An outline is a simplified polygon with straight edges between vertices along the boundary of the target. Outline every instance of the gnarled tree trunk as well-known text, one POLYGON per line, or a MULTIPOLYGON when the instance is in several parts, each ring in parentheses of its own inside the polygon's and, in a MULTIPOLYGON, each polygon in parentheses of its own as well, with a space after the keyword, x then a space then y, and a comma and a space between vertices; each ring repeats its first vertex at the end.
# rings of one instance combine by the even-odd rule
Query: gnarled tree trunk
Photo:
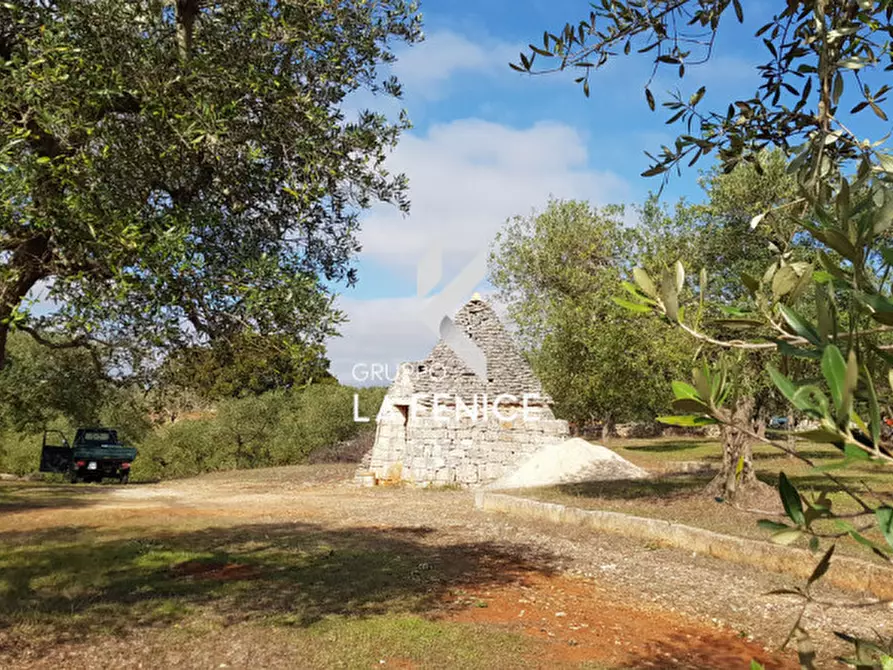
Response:
POLYGON ((39 234, 23 241, 14 248, 8 260, 0 269, 0 369, 5 361, 6 346, 12 316, 30 290, 42 279, 46 277, 48 273, 46 265, 51 254, 48 234, 39 234))
MULTIPOLYGON (((724 425, 721 430, 723 453, 720 471, 708 485, 707 491, 711 494, 729 501, 735 500, 743 491, 760 486, 755 474, 750 436, 735 427, 724 425)), ((731 413, 730 419, 733 424, 754 427, 756 403, 754 397, 743 397, 738 399, 731 413)))

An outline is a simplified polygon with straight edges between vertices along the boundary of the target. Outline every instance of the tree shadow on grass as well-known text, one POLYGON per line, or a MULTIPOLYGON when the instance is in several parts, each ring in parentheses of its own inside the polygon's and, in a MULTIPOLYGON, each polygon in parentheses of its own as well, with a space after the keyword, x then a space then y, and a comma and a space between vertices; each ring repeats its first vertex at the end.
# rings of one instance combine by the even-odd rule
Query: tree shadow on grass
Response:
POLYGON ((9 513, 42 509, 86 507, 100 502, 102 498, 115 489, 110 486, 96 486, 92 485, 82 486, 39 483, 16 482, 0 484, 0 513, 9 513))
POLYGON ((228 623, 259 619, 282 625, 307 626, 330 615, 357 617, 389 613, 423 613, 439 609, 450 591, 512 582, 527 573, 553 573, 554 556, 525 547, 488 542, 433 545, 423 542, 431 528, 391 529, 347 528, 334 530, 310 523, 247 525, 109 539, 84 526, 51 531, 0 533, 0 646, 10 647, 9 628, 25 620, 57 635, 103 633, 122 634, 137 627, 172 624, 196 613, 228 623))
MULTIPOLYGON (((881 484, 872 480, 872 474, 876 477, 878 473, 859 471, 835 471, 831 473, 837 481, 849 487, 858 494, 866 494, 862 482, 867 482, 873 490, 882 491, 890 491, 893 486, 893 481, 888 476, 885 482, 881 484)), ((801 493, 806 491, 836 493, 841 491, 840 485, 820 473, 797 475, 786 473, 789 480, 801 493)), ((760 473, 761 478, 772 486, 777 488, 779 479, 777 472, 760 473)))
POLYGON ((709 442, 694 440, 674 440, 671 442, 651 443, 635 445, 624 445, 623 449, 629 451, 634 452, 671 453, 669 452, 683 451, 700 448, 709 444, 709 442))
POLYGON ((709 473, 692 473, 686 474, 660 476, 641 480, 625 480, 597 481, 559 485, 553 488, 566 495, 578 497, 631 500, 638 499, 659 498, 663 499, 684 496, 697 492, 704 488, 713 476, 709 473))

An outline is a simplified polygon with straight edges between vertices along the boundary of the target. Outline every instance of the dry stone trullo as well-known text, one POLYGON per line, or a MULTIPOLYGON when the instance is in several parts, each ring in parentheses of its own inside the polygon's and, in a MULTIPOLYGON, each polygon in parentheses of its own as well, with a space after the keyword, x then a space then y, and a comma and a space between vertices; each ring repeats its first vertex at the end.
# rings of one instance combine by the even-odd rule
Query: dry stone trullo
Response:
POLYGON ((487 357, 486 378, 478 377, 442 339, 424 361, 402 365, 386 396, 379 414, 374 446, 356 475, 365 481, 400 480, 422 485, 437 484, 477 485, 493 481, 514 468, 543 446, 564 441, 568 435, 568 422, 554 419, 551 403, 530 367, 514 346, 509 335, 490 306, 476 294, 456 315, 454 323, 472 339, 487 357))

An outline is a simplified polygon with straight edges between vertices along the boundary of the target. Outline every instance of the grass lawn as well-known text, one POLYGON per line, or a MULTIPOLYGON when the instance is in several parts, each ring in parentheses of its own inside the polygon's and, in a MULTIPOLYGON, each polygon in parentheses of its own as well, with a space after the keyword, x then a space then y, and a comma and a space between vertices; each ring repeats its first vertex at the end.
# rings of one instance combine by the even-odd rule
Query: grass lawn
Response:
MULTIPOLYGON (((631 462, 657 473, 653 479, 638 481, 595 482, 526 490, 518 493, 529 497, 586 508, 621 512, 641 516, 659 518, 730 534, 766 540, 771 533, 758 527, 757 521, 762 518, 782 521, 775 496, 758 510, 740 510, 704 494, 703 489, 713 476, 708 472, 673 473, 673 462, 698 462, 717 467, 721 461, 721 445, 717 440, 692 438, 659 438, 655 439, 614 439, 605 444, 631 462)), ((834 490, 833 482, 803 463, 767 445, 754 445, 754 461, 759 479, 776 488, 779 472, 783 471, 798 489, 808 496, 834 490)), ((836 477, 862 493, 867 485, 872 491, 893 494, 893 467, 869 462, 833 472, 836 477)), ((819 466, 839 459, 840 452, 827 445, 805 444, 798 448, 819 466)), ((838 542, 838 551, 870 560, 881 560, 849 537, 838 542)), ((846 513, 859 511, 858 505, 845 494, 832 493, 830 497, 837 511, 846 513)), ((872 525, 872 530, 865 534, 883 546, 886 544, 872 517, 857 519, 857 525, 872 525)), ((826 522, 817 526, 821 531, 835 532, 837 528, 826 522)), ((806 546, 806 540, 802 539, 794 546, 806 546)))
POLYGON ((88 670, 113 667, 172 668, 587 668, 591 669, 655 667, 694 670, 710 667, 746 667, 753 657, 767 661, 767 668, 792 668, 790 654, 775 653, 740 632, 763 625, 762 619, 747 620, 737 628, 721 629, 701 619, 701 610, 686 614, 628 597, 625 586, 563 573, 555 555, 539 544, 492 539, 491 519, 472 510, 468 493, 389 489, 369 490, 338 485, 352 470, 295 467, 211 475, 164 485, 109 486, 0 482, 0 668, 88 670))
MULTIPOLYGON (((375 667, 542 667, 548 644, 513 630, 452 620, 451 611, 486 605, 467 595, 480 588, 510 582, 523 568, 523 558, 473 546, 435 548, 421 541, 424 529, 338 528, 311 522, 246 521, 245 516, 198 509, 138 510, 99 508, 112 486, 47 486, 32 482, 0 485, 0 667, 13 667, 26 658, 43 658, 47 668, 54 664, 46 654, 107 656, 112 668, 117 653, 132 659, 135 650, 149 661, 165 653, 165 662, 145 667, 218 667, 219 649, 245 649, 250 659, 226 657, 230 667, 370 668, 375 667), (30 520, 18 530, 13 518, 19 513, 30 520)), ((250 494, 256 486, 250 475, 242 485, 250 494)))

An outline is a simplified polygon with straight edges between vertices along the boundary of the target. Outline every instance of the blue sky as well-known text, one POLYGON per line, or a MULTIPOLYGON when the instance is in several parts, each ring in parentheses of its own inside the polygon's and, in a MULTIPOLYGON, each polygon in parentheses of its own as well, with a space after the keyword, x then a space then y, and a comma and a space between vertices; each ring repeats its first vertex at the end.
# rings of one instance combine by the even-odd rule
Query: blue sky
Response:
MULTIPOLYGON (((638 176, 648 165, 644 150, 656 151, 675 137, 664 110, 649 111, 643 94, 651 66, 646 56, 619 59, 593 74, 590 99, 585 98, 570 72, 534 78, 514 72, 507 66, 530 41, 540 45, 544 29, 557 34, 567 20, 581 19, 588 4, 563 0, 549 3, 464 0, 423 4, 426 41, 398 51, 398 61, 392 68, 403 84, 405 106, 414 125, 390 158, 390 168, 408 174, 412 209, 406 218, 390 208, 376 208, 364 215, 358 286, 342 290, 338 303, 351 320, 329 344, 333 372, 343 383, 359 383, 373 364, 393 373, 400 361, 422 358, 438 338, 417 316, 421 302, 416 295, 416 264, 432 246, 444 248, 444 281, 485 248, 507 218, 544 207, 550 195, 588 200, 597 205, 641 202, 660 182, 638 176)), ((711 63, 690 70, 683 81, 667 68, 651 86, 659 104, 676 87, 688 96, 703 84, 709 89, 702 105, 717 99, 723 110, 731 95, 750 96, 760 81, 754 66, 762 55, 752 36, 767 5, 747 2, 749 15, 743 27, 731 20, 723 24, 711 63)), ((699 165, 671 181, 662 195, 666 201, 701 198, 697 181, 699 165)), ((396 112, 402 105, 360 95, 352 104, 396 112)))
MULTIPOLYGON (((542 76, 521 75, 508 67, 531 42, 541 46, 543 30, 558 34, 566 22, 584 18, 590 5, 580 0, 554 0, 548 3, 510 0, 440 0, 423 4, 425 41, 413 46, 398 45, 392 71, 404 85, 403 101, 360 93, 347 100, 343 109, 348 116, 368 108, 396 116, 405 108, 414 125, 388 158, 387 169, 408 175, 411 212, 407 217, 391 207, 377 206, 362 215, 360 238, 363 249, 356 261, 359 281, 355 287, 336 286, 337 305, 349 319, 327 344, 333 374, 345 384, 386 383, 402 362, 424 358, 439 337, 421 316, 428 299, 417 296, 417 267, 422 260, 430 267, 442 250, 442 281, 432 290, 435 295, 463 268, 489 248, 494 236, 509 218, 545 208, 550 196, 586 200, 595 205, 642 203, 661 181, 639 176, 649 166, 644 151, 658 153, 661 145, 670 143, 684 128, 664 124, 669 115, 660 105, 677 88, 685 97, 706 85, 702 108, 723 111, 731 100, 752 97, 760 82, 756 65, 766 61, 767 51, 754 32, 782 6, 784 0, 746 0, 744 25, 737 24, 731 11, 723 18, 709 63, 688 68, 685 79, 679 79, 672 67, 663 68, 650 86, 659 104, 655 113, 646 106, 644 88, 651 72, 651 54, 618 58, 592 74, 590 98, 585 97, 571 72, 542 76), (371 369, 380 371, 377 379, 368 378, 371 369)), ((661 196, 669 205, 681 198, 700 201, 699 172, 710 167, 709 159, 671 179, 661 196)), ((868 113, 846 121, 850 128, 875 140, 892 129, 868 113)), ((485 282, 471 283, 444 315, 456 311, 475 289, 487 295, 490 288, 485 282)), ((37 312, 53 310, 43 287, 33 295, 37 312)), ((850 83, 840 108, 847 109, 856 102, 850 83)), ((876 89, 885 72, 861 76, 876 89)), ((637 223, 631 211, 628 224, 637 223)))

